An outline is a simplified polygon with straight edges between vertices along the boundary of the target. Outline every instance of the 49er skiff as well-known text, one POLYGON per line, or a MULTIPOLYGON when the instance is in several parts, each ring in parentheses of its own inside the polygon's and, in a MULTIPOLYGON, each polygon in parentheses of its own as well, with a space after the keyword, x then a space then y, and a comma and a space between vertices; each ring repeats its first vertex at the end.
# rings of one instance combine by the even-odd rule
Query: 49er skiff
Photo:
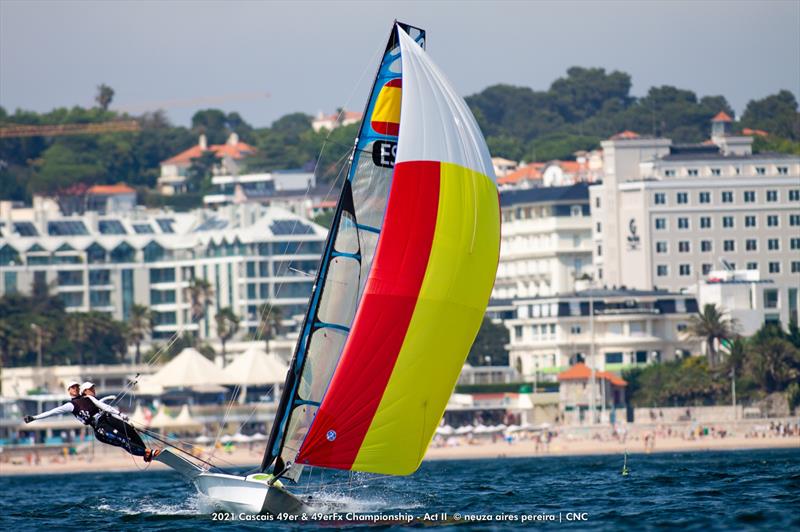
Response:
POLYGON ((259 473, 241 477, 211 472, 166 450, 157 459, 188 477, 198 489, 220 507, 238 511, 274 513, 307 511, 305 503, 288 492, 278 479, 296 482, 304 466, 400 475, 411 474, 419 467, 483 318, 494 281, 499 254, 500 224, 498 195, 490 156, 484 139, 467 105, 424 51, 425 30, 395 22, 374 81, 318 271, 304 323, 290 365, 259 473))

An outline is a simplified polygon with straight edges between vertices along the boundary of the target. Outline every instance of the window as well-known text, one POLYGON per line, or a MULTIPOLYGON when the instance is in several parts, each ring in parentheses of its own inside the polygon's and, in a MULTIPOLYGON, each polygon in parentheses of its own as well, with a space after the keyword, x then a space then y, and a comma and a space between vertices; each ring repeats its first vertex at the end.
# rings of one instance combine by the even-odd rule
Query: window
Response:
POLYGON ((767 226, 770 227, 778 227, 779 225, 779 216, 777 215, 768 215, 767 218, 767 226))
POLYGON ((647 351, 636 351, 635 358, 636 356, 636 363, 647 363, 647 351))
POLYGON ((756 216, 752 215, 749 215, 745 216, 745 227, 756 227, 757 225, 757 220, 756 216))
POLYGON ((571 216, 575 217, 582 216, 582 207, 579 205, 574 205, 572 206, 571 207, 571 216))
POLYGON ((597 247, 597 251, 596 255, 599 257, 602 256, 602 245, 598 245, 597 247))
POLYGON ((723 243, 723 250, 727 252, 730 252, 735 251, 735 241, 733 240, 724 240, 723 243))
POLYGON ((83 284, 83 271, 58 271, 58 282, 59 286, 78 286, 83 284))
POLYGON ((746 265, 746 269, 749 270, 758 270, 758 263, 756 262, 748 262, 746 265))
POLYGON ((711 218, 712 217, 704 216, 700 218, 700 225, 701 229, 706 229, 711 228, 712 223, 711 218))
POLYGON ((778 251, 780 248, 780 240, 776 238, 772 239, 768 239, 768 250, 773 251, 778 251))
POLYGON ((656 218, 655 221, 655 228, 658 230, 665 230, 666 228, 666 219, 664 218, 656 218))
POLYGON ((777 202, 778 200, 778 191, 776 190, 768 190, 766 193, 766 198, 767 202, 777 202))
POLYGON ((702 240, 701 243, 701 251, 704 252, 711 252, 712 250, 712 241, 708 240, 702 240))
POLYGON ((778 289, 765 289, 763 293, 764 305, 764 309, 773 309, 778 308, 778 289))
POLYGON ((157 283, 175 282, 175 268, 152 268, 149 273, 150 279, 151 284, 157 283))
POLYGON ((702 264, 702 274, 705 275, 706 275, 711 271, 712 265, 707 263, 703 263, 705 264, 702 264))
POLYGON ((674 169, 669 169, 665 170, 665 176, 668 177, 673 177, 677 174, 676 173, 674 169))
POLYGON ((689 229, 689 219, 686 217, 679 217, 678 220, 678 229, 689 229))
POLYGON ((688 193, 684 192, 678 192, 676 196, 677 196, 677 203, 680 204, 684 204, 688 203, 688 193))
POLYGON ((666 265, 657 265, 657 276, 662 277, 669 275, 668 274, 668 266, 666 265))
POLYGON ((747 203, 751 203, 755 202, 755 200, 756 196, 755 191, 744 191, 744 202, 747 203))
POLYGON ((596 231, 597 233, 601 233, 602 231, 602 226, 601 222, 597 222, 596 225, 596 231))
POLYGON ((789 191, 789 201, 800 201, 800 189, 792 189, 790 190, 789 191))
POLYGON ((780 175, 788 175, 788 167, 783 167, 779 166, 778 168, 777 166, 777 173, 780 175))
POLYGON ((721 174, 721 170, 718 168, 712 168, 711 171, 712 176, 720 176, 721 174))
POLYGON ((699 203, 710 203, 710 192, 700 192, 699 195, 699 203))
POLYGON ((111 284, 110 277, 110 270, 89 270, 89 284, 93 286, 100 285, 107 285, 111 284))
POLYGON ((800 273, 800 261, 792 261, 791 264, 791 272, 794 273, 800 273))
POLYGON ((159 304, 174 304, 176 301, 176 294, 175 290, 156 290, 154 289, 150 291, 150 301, 152 305, 159 304))
POLYGON ((687 276, 691 275, 691 265, 689 264, 683 264, 679 265, 679 275, 682 276, 687 276))
POLYGON ((768 267, 769 273, 776 273, 774 274, 780 273, 780 262, 775 261, 777 262, 769 262, 769 263, 768 267))
POLYGON ((655 193, 654 196, 654 200, 655 204, 660 205, 662 205, 666 203, 666 197, 664 193, 655 193))
POLYGON ((733 228, 734 226, 734 217, 732 216, 724 216, 723 219, 723 227, 726 228, 733 228))
POLYGON ((621 364, 623 361, 623 354, 620 352, 605 353, 606 364, 621 364))
POLYGON ((790 239, 790 249, 795 250, 800 250, 800 238, 796 237, 794 237, 790 239))
POLYGON ((596 208, 600 208, 601 204, 601 200, 600 197, 597 197, 595 200, 595 202, 596 208))
POLYGON ((658 241, 660 242, 656 242, 656 253, 667 253, 668 245, 667 247, 667 242, 663 241, 658 241))
POLYGON ((746 241, 746 245, 745 249, 748 251, 757 251, 757 240, 755 239, 747 239, 746 241))
POLYGON ((698 176, 698 170, 696 169, 688 169, 687 171, 687 175, 690 176, 698 176))
POLYGON ((725 203, 732 203, 733 201, 733 192, 731 191, 723 191, 722 194, 722 202, 725 203))
POLYGON ((765 167, 756 167, 755 170, 757 175, 765 175, 765 167))
POLYGON ((581 334, 581 326, 579 325, 572 325, 570 329, 571 334, 575 334, 576 335, 581 334))
POLYGON ((790 217, 790 226, 800 226, 800 214, 791 214, 790 217))
POLYGON ((679 244, 679 252, 682 253, 686 253, 690 251, 690 242, 688 241, 680 241, 679 244))

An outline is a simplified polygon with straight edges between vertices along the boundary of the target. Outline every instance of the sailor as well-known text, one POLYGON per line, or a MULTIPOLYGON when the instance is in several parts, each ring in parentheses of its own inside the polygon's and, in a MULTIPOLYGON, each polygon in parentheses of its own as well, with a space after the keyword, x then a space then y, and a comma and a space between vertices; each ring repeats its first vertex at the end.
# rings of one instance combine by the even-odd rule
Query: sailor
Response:
POLYGON ((88 416, 90 420, 87 424, 93 427, 97 439, 104 443, 122 448, 131 454, 137 456, 143 456, 144 462, 149 462, 159 454, 160 450, 147 448, 136 430, 129 422, 129 418, 114 407, 102 402, 95 397, 95 384, 87 381, 80 385, 81 403, 88 408, 82 411, 82 416, 88 416))
POLYGON ((70 381, 67 386, 67 391, 71 399, 71 400, 57 407, 34 416, 26 415, 23 419, 25 423, 29 423, 35 420, 39 420, 58 415, 74 414, 74 406, 72 401, 80 395, 79 389, 80 385, 77 381, 70 381))

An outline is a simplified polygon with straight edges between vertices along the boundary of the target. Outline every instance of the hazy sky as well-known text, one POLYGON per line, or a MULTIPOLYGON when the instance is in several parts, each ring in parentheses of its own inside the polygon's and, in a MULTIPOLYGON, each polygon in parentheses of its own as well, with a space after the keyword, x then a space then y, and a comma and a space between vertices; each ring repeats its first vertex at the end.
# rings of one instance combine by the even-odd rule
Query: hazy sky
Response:
POLYGON ((258 128, 289 112, 331 112, 341 106, 360 111, 381 50, 394 18, 428 29, 428 50, 463 96, 500 82, 544 90, 572 65, 621 70, 632 75, 634 95, 643 95, 650 86, 667 84, 695 91, 700 96, 722 94, 740 114, 749 100, 787 89, 800 93, 800 1, 628 1, 402 2, 136 1, 88 1, 0 0, 0 103, 9 113, 18 108, 43 112, 59 106, 92 105, 97 85, 105 82, 117 91, 112 107, 138 112, 163 106, 174 123, 187 125, 197 108, 214 107, 237 112, 258 128))

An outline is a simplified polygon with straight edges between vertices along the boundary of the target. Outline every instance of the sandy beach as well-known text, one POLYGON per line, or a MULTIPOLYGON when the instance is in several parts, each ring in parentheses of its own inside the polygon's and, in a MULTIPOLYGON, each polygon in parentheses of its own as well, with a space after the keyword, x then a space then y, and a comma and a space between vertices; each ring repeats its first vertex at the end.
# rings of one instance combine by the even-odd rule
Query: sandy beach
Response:
MULTIPOLYGON (((781 448, 800 448, 800 435, 786 436, 769 435, 762 437, 727 436, 723 438, 715 437, 702 437, 694 439, 686 439, 679 437, 664 437, 649 441, 646 448, 644 439, 634 438, 624 442, 593 439, 573 439, 563 436, 554 437, 547 445, 531 440, 518 440, 511 443, 501 440, 429 448, 424 460, 442 460, 528 457, 533 458, 560 456, 621 454, 625 453, 711 451, 781 448)), ((38 463, 35 452, 3 453, 3 460, 0 464, 0 476, 13 475, 83 473, 102 471, 148 471, 167 470, 166 466, 156 462, 148 464, 117 449, 107 447, 101 444, 94 444, 94 449, 78 455, 66 457, 56 452, 39 452, 38 463)), ((239 468, 259 464, 262 454, 262 446, 254 444, 251 449, 246 445, 224 450, 218 449, 211 457, 208 451, 202 456, 221 467, 239 468)))

